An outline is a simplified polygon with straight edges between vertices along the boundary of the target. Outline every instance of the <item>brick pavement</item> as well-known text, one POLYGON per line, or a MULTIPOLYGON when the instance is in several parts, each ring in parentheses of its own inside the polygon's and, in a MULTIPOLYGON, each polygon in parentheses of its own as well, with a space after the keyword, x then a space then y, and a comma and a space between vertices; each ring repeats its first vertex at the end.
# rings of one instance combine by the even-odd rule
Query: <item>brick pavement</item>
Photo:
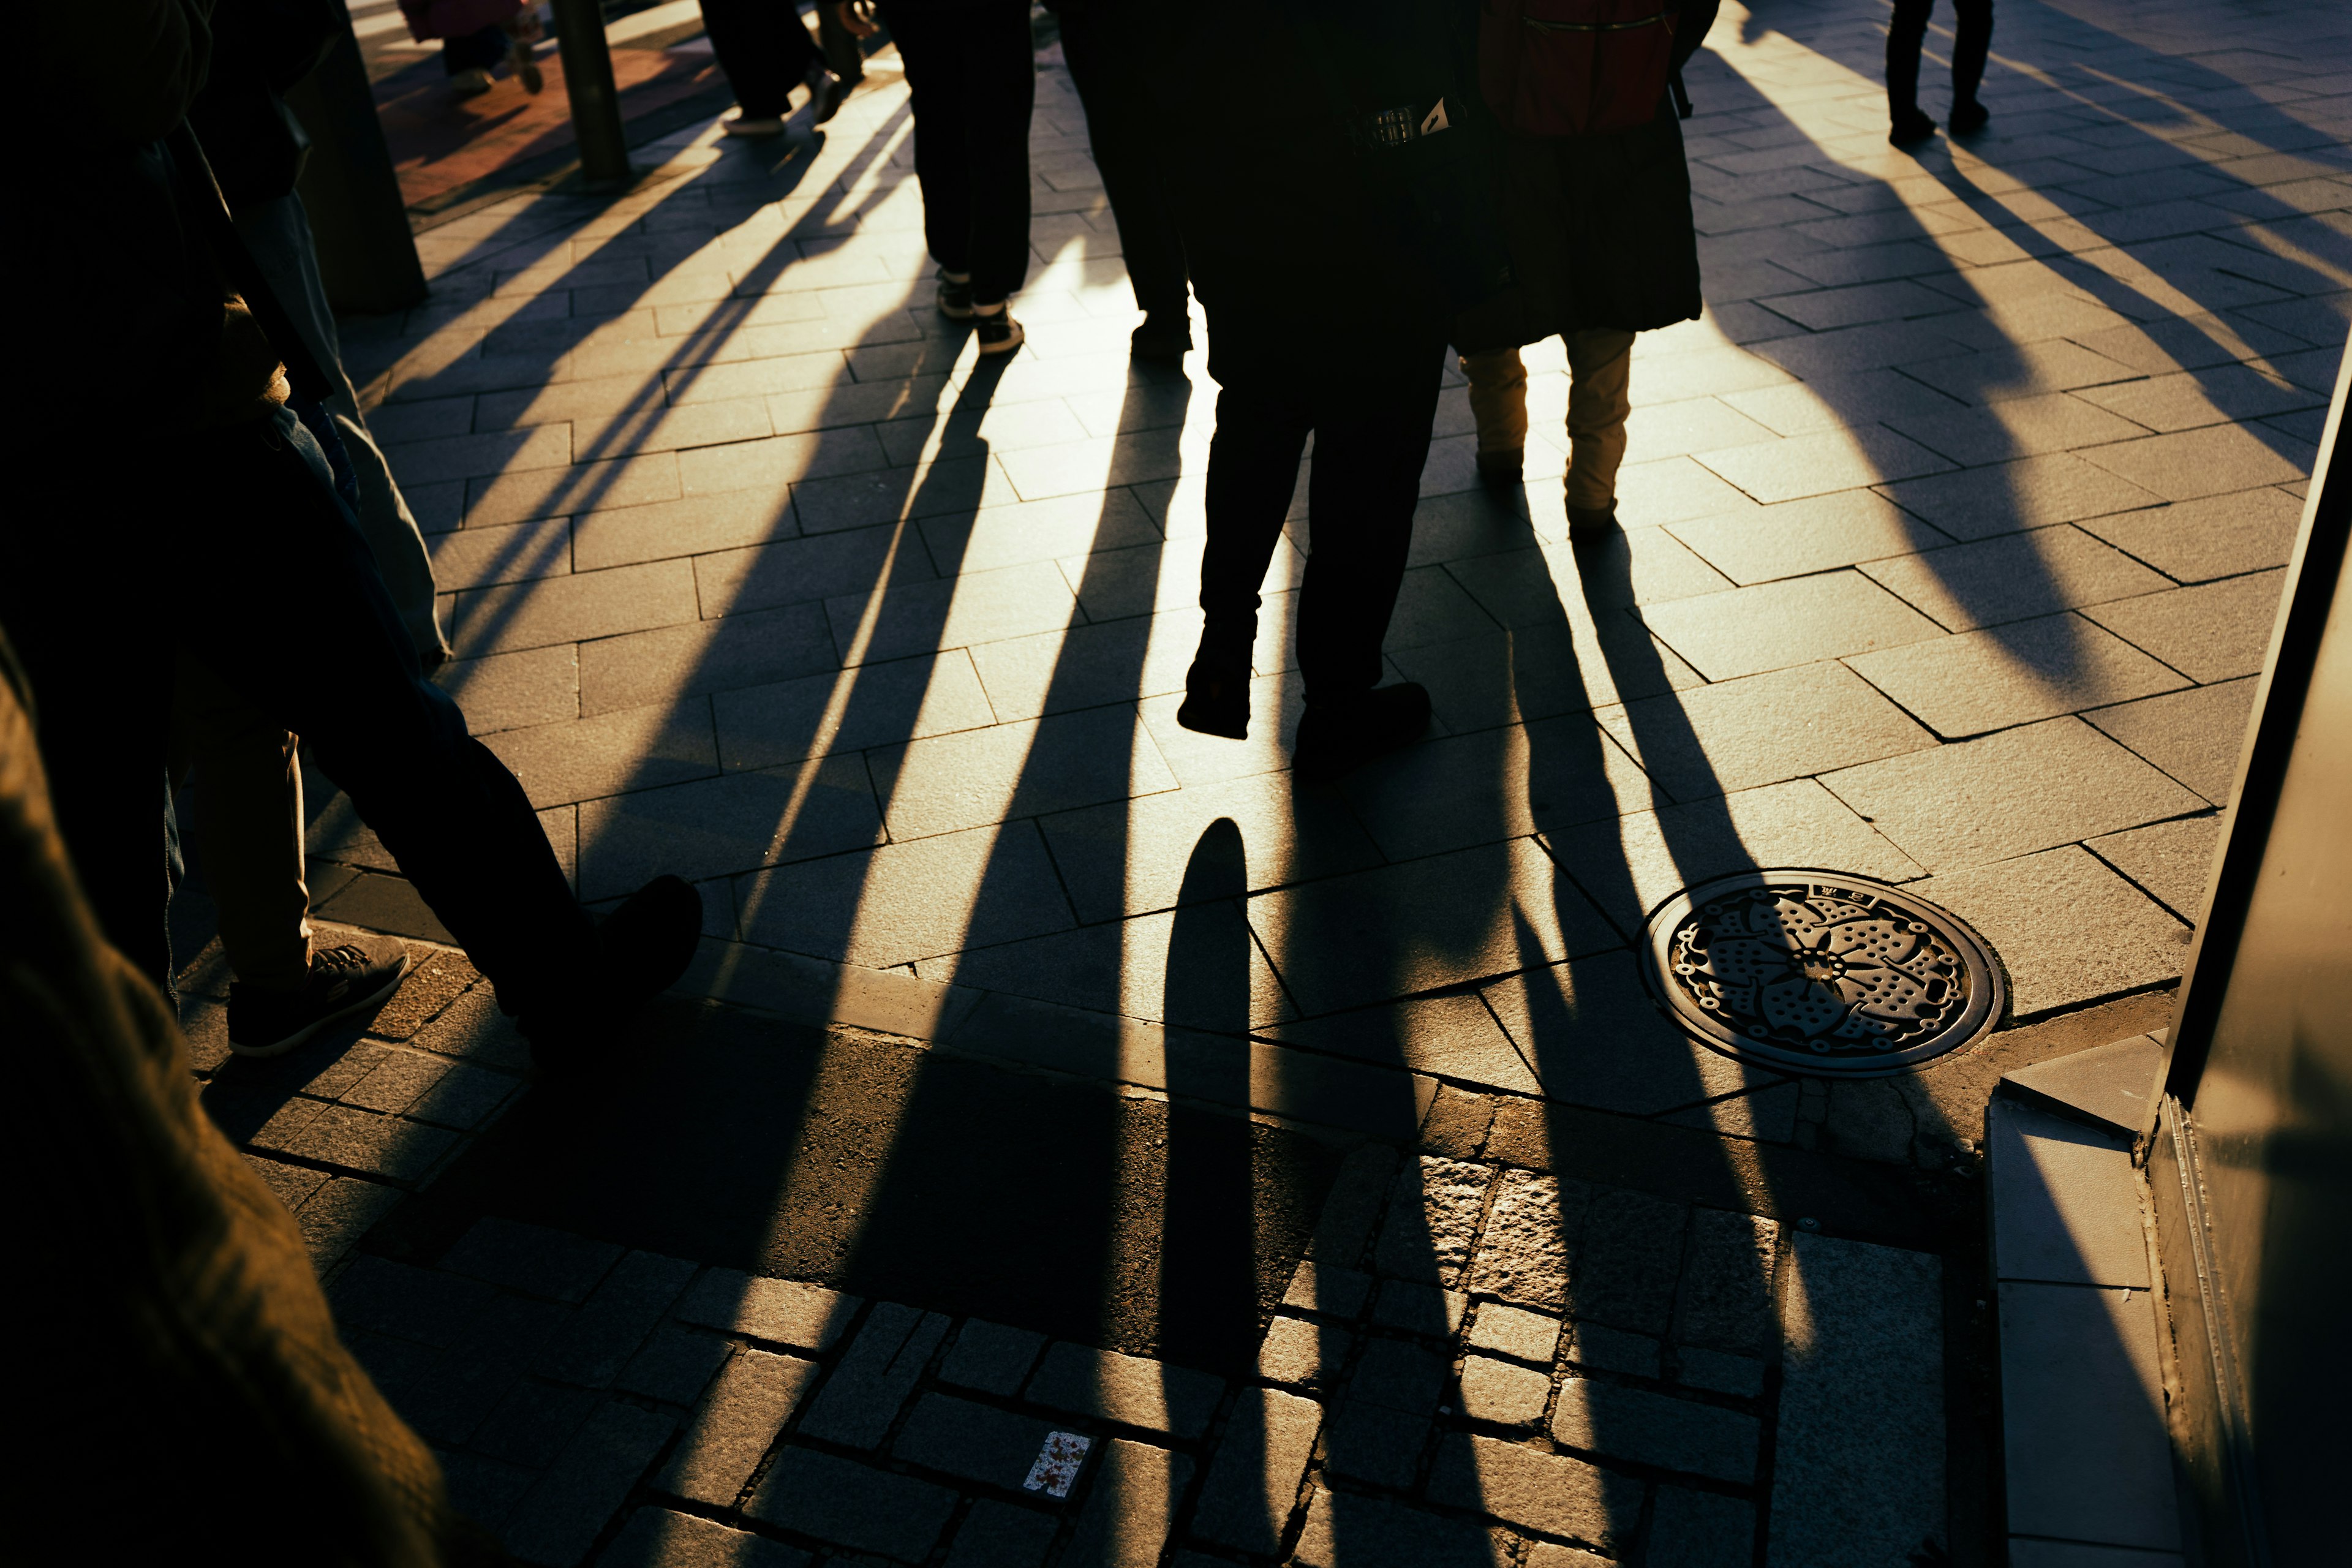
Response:
MULTIPOLYGON (((373 1367, 450 1458, 470 1503, 534 1560, 1068 1562, 1374 1561, 1570 1563, 1810 1563, 1899 1561, 1916 1541, 1837 1535, 1794 1500, 1943 1462, 1945 1411, 1822 1438, 1818 1424, 1885 1373, 1846 1354, 1865 1339, 1942 1384, 1891 1325, 1967 1317, 1951 1250, 1859 1219, 1792 1242, 1800 1158, 1963 1167, 1999 1048, 1898 1079, 1822 1087, 1737 1068, 1667 1034, 1640 998, 1626 945, 1642 910, 1683 884, 1744 865, 1824 865, 1921 886, 1993 940, 2027 1016, 2086 1007, 2127 1035, 2179 970, 2352 296, 2347 21, 2284 4, 2137 5, 2005 5, 1979 142, 1900 154, 1884 144, 1875 5, 1730 5, 1692 72, 1690 144, 1710 315, 1640 342, 1622 550, 1570 558, 1557 504, 1564 367, 1536 351, 1528 494, 1513 509, 1475 493, 1464 394, 1446 392, 1390 662, 1434 693, 1433 739, 1329 790, 1293 789, 1275 732, 1296 721, 1285 554, 1258 655, 1258 740, 1234 744, 1177 730, 1213 384, 1128 364, 1130 304, 1066 78, 1041 76, 1029 347, 989 369, 929 311, 903 96, 879 73, 817 142, 760 151, 682 136, 659 174, 618 201, 519 197, 423 235, 435 300, 402 321, 350 324, 378 431, 432 536, 461 656, 449 682, 529 789, 586 900, 610 900, 657 868, 700 880, 712 919, 688 991, 738 1008, 1322 1128, 1402 1170, 1359 1205, 1354 1252, 1323 1241, 1267 1323, 1258 1378, 1092 1362, 911 1301, 830 1302, 581 1236, 488 1232, 417 1262, 350 1249, 400 1194, 448 1169, 522 1091, 521 1058, 460 960, 441 955, 360 1043, 207 1088, 302 1218, 373 1367), (1643 1175, 1567 1174, 1504 1131, 1533 1122, 1603 1145, 1612 1126, 1699 1142, 1752 1181, 1702 1194, 1643 1175), (1020 1485, 1051 1429, 1091 1439, 1075 1490, 1051 1501, 1020 1485), (1681 1302, 1748 1300, 1746 1336, 1689 1331, 1681 1302), (1793 1268, 1819 1284, 1774 1320, 1769 1286, 1793 1268), (1654 1240, 1646 1262, 1612 1262, 1594 1234, 1654 1240), (488 1279, 469 1258, 539 1259, 488 1279), (730 1289, 766 1313, 714 1317, 730 1289)), ((326 916, 427 938, 436 928, 326 789, 313 838, 326 916)), ((1897 1534, 1945 1508, 1940 1484, 1883 1506, 1897 1534)), ((196 1002, 200 1067, 218 1066, 210 1002, 196 1002)))

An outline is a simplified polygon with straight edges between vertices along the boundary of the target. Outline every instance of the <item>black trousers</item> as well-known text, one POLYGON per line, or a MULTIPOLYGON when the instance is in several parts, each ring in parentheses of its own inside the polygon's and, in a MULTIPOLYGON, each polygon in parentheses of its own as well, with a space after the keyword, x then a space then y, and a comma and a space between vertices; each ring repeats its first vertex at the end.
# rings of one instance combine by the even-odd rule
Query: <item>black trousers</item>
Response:
MULTIPOLYGON (((1349 382, 1323 371, 1313 342, 1293 342, 1295 376, 1252 375, 1226 380, 1221 390, 1205 485, 1207 534, 1200 600, 1213 639, 1229 638, 1244 647, 1255 628, 1262 584, 1280 539, 1308 435, 1316 442, 1308 495, 1310 550, 1297 626, 1298 661, 1308 701, 1347 700, 1381 682, 1383 640, 1402 581, 1444 367, 1444 322, 1434 316, 1422 330, 1395 318, 1381 328, 1394 345, 1363 380, 1349 382)), ((1208 322, 1213 348, 1255 363, 1265 357, 1231 342, 1236 334, 1275 331, 1255 312, 1240 320, 1212 300, 1208 322)), ((1362 359, 1366 347, 1359 342, 1349 357, 1362 359)))
MULTIPOLYGON (((1897 115, 1916 110, 1920 53, 1935 0, 1894 0, 1894 14, 1887 42, 1885 73, 1890 111, 1897 115)), ((1993 23, 1993 0, 1951 0, 1956 25, 1952 59, 1953 96, 1956 106, 1975 101, 1987 60, 1993 23)))
POLYGON ((884 0, 881 12, 904 62, 915 126, 915 166, 922 195, 927 245, 932 258, 946 270, 971 275, 973 298, 983 304, 1003 300, 1024 282, 1029 262, 1030 181, 1028 135, 1034 92, 1034 50, 1024 0, 966 0, 959 5, 929 0, 884 0))
POLYGON ((170 989, 164 724, 176 653, 194 657, 270 720, 297 733, 498 992, 506 1011, 525 1011, 574 979, 591 930, 520 784, 492 752, 470 737, 457 704, 426 679, 356 523, 332 491, 322 456, 289 412, 269 421, 166 443, 151 459, 159 482, 128 487, 80 462, 59 460, 12 521, 0 582, 0 616, 27 670, 60 830, 109 941, 170 989))
POLYGON ((700 0, 700 9, 714 54, 735 93, 741 114, 757 120, 789 114, 791 90, 803 82, 821 57, 791 0, 700 0))
POLYGON ((1183 316, 1188 307, 1185 254, 1160 170, 1165 131, 1160 121, 1151 44, 1136 7, 1113 6, 1107 15, 1091 8, 1062 14, 1060 28, 1066 60, 1086 111, 1090 146, 1120 238, 1125 262, 1139 307, 1153 317, 1183 316))

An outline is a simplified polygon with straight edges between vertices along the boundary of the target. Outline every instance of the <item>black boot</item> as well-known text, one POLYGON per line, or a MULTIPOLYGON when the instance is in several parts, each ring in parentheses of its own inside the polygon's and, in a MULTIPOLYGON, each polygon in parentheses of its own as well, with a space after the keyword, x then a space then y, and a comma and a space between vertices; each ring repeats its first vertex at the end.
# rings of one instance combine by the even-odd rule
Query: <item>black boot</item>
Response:
POLYGON ((1948 129, 1953 134, 1964 135, 1972 133, 1984 128, 1989 120, 1989 112, 1979 101, 1971 98, 1955 101, 1948 121, 1948 129))
POLYGON ((603 1064, 618 1042, 622 1025, 648 1001, 677 981, 691 962, 701 934, 702 905, 699 891, 677 877, 665 875, 646 884, 597 924, 572 985, 525 1011, 516 1019, 520 1031, 530 1040, 535 1063, 544 1071, 573 1074, 603 1064))
POLYGON ((1202 640, 1186 679, 1186 698, 1176 714, 1181 726, 1198 732, 1239 740, 1248 737, 1252 646, 1255 639, 1255 616, 1246 624, 1213 621, 1204 626, 1202 640))
POLYGON ((1343 700, 1309 701, 1300 721, 1293 759, 1294 775, 1307 783, 1334 777, 1375 758, 1411 744, 1426 731, 1432 710, 1425 689, 1415 683, 1402 682, 1353 695, 1343 700))
POLYGON ((1915 106, 1894 110, 1888 140, 1891 145, 1905 146, 1915 145, 1931 140, 1937 132, 1933 120, 1915 106))

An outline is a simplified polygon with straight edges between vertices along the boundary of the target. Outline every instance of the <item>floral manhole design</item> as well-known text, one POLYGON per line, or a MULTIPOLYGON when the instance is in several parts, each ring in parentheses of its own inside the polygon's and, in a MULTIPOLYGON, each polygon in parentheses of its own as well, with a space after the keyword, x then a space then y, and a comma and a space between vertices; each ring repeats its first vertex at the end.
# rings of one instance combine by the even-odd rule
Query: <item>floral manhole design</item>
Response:
POLYGON ((1989 947, 1963 921, 1920 897, 1867 879, 1812 869, 1770 869, 1724 877, 1687 889, 1659 907, 1647 921, 1643 970, 1655 999, 1683 1029, 1717 1050, 1757 1065, 1814 1077, 1867 1077, 1896 1071, 1975 1042, 2000 1022, 2006 1005, 2005 979, 1989 947))

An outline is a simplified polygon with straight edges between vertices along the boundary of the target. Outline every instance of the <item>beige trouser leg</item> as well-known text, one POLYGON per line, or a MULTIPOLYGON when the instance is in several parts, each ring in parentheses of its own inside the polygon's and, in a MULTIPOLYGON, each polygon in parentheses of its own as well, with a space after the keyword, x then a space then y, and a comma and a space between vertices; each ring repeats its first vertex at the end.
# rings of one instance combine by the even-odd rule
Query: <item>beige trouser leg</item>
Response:
POLYGON ((1582 510, 1607 510, 1614 505, 1616 476, 1626 448, 1626 421, 1630 412, 1630 353, 1635 335, 1629 331, 1598 329, 1564 334, 1571 378, 1567 424, 1571 457, 1566 481, 1566 503, 1582 510))
POLYGON ((1481 452, 1518 450, 1524 447, 1528 428, 1526 404, 1527 376, 1519 353, 1515 348, 1461 356, 1459 363, 1469 383, 1469 399, 1477 428, 1477 450, 1481 452))
POLYGON ((199 780, 196 846, 217 904, 223 950, 237 980, 271 989, 291 989, 304 983, 310 969, 309 903, 305 877, 302 796, 295 736, 271 724, 201 664, 183 657, 177 662, 171 719, 170 767, 175 784, 193 768, 199 780))

